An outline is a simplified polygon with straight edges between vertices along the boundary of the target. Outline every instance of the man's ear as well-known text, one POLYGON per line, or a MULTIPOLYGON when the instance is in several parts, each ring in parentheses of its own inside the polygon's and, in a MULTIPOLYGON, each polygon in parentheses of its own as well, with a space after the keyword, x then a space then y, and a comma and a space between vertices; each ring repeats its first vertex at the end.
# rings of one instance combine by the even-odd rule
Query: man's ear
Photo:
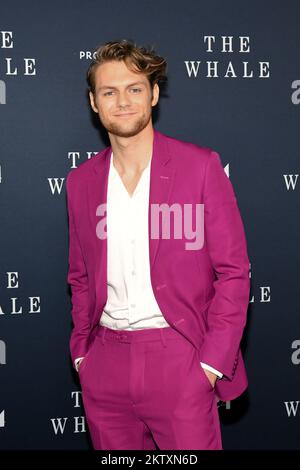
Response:
POLYGON ((96 106, 93 93, 90 90, 89 94, 90 104, 92 108, 95 113, 98 113, 98 110, 96 106))
POLYGON ((155 83, 153 87, 152 94, 152 101, 151 103, 152 107, 156 105, 158 101, 159 97, 159 87, 157 83, 155 83))

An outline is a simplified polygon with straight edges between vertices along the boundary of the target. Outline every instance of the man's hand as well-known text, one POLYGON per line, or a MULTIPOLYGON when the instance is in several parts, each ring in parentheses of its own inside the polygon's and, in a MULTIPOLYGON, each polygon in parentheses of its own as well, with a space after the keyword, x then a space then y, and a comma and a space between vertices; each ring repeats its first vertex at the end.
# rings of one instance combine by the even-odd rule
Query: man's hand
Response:
POLYGON ((215 386, 216 381, 218 377, 217 375, 203 367, 203 369, 207 377, 211 384, 212 388, 216 387, 215 386))

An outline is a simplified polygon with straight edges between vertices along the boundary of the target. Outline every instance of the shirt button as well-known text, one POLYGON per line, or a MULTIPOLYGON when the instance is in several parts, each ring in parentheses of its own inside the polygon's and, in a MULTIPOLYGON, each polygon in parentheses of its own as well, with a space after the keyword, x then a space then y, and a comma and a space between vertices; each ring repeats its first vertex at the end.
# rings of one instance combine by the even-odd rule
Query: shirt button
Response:
POLYGON ((135 240, 133 239, 131 239, 131 244, 134 244, 135 242, 135 240))
POLYGON ((133 276, 137 273, 133 270, 131 273, 133 276))
POLYGON ((130 304, 130 305, 133 309, 136 305, 137 304, 130 304))

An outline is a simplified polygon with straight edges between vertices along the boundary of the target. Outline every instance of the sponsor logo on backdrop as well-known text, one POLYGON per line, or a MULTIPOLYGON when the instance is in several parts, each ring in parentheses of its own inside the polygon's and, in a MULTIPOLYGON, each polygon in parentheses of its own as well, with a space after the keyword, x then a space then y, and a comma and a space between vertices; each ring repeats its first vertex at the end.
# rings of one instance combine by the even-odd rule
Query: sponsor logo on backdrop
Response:
POLYGON ((5 365, 6 363, 6 343, 2 340, 0 340, 0 365, 5 365))
POLYGON ((3 427, 5 427, 5 410, 2 410, 0 413, 0 428, 3 427))
POLYGON ((79 51, 79 56, 80 60, 84 59, 89 60, 91 60, 95 58, 95 50, 94 52, 90 51, 79 51))
MULTIPOLYGON (((258 286, 256 291, 251 297, 249 301, 249 303, 270 303, 271 301, 271 287, 269 286, 258 286)), ((249 276, 250 280, 252 278, 251 263, 249 263, 249 276)), ((253 286, 253 282, 251 288, 251 290, 253 286)))
POLYGON ((285 174, 283 175, 285 183, 285 184, 287 191, 292 190, 290 191, 294 191, 296 188, 297 181, 299 176, 299 174, 285 174))
MULTIPOLYGON (((204 35, 199 42, 200 55, 195 58, 190 58, 184 61, 184 68, 188 78, 241 78, 245 79, 258 78, 262 79, 270 77, 270 62, 267 60, 254 60, 252 54, 252 45, 250 36, 226 36, 204 35), (244 58, 249 60, 242 60, 244 58), (217 57, 217 60, 213 60, 217 57)), ((80 60, 92 60, 95 56, 95 51, 80 50, 78 55, 80 60)))
POLYGON ((291 96, 291 100, 294 105, 298 105, 300 102, 300 80, 294 80, 292 83, 291 88, 296 91, 293 91, 291 96))
POLYGON ((292 364, 297 365, 299 365, 300 363, 300 340, 294 340, 292 343, 291 347, 294 351, 292 352, 291 359, 292 364))
MULTIPOLYGON (((41 300, 40 296, 28 296, 25 300, 24 298, 20 299, 19 297, 15 296, 11 296, 6 303, 0 303, 0 318, 2 317, 15 316, 25 314, 32 314, 34 315, 41 312, 40 306, 41 300)), ((20 287, 19 274, 18 272, 6 272, 6 289, 12 289, 13 292, 20 287)))
MULTIPOLYGON (((86 157, 82 158, 82 153, 78 151, 72 151, 68 152, 67 157, 71 164, 70 166, 70 170, 77 168, 79 164, 86 160, 90 159, 99 152, 85 152, 85 156, 86 157)), ((64 185, 65 179, 65 177, 48 177, 47 179, 49 187, 50 193, 53 195, 60 195, 62 191, 64 185)))
POLYGON ((4 81, 2 80, 0 80, 0 104, 6 104, 6 85, 4 81))
MULTIPOLYGON (((22 58, 18 57, 14 57, 13 51, 15 46, 15 38, 12 31, 0 31, 0 50, 1 54, 0 59, 0 104, 7 104, 7 95, 8 91, 7 80, 8 77, 25 76, 31 77, 36 75, 36 58, 26 57, 22 58)), ((16 43, 21 40, 21 38, 17 38, 16 43)))
MULTIPOLYGON (((86 433, 86 420, 84 414, 79 416, 74 416, 60 417, 50 418, 51 425, 54 435, 59 436, 63 435, 66 433, 72 433, 76 434, 81 433, 86 433)), ((73 408, 76 409, 76 414, 81 412, 83 408, 81 393, 81 391, 71 391, 71 399, 73 404, 73 408)))
POLYGON ((257 293, 252 295, 251 300, 250 298, 250 303, 257 303, 255 302, 264 303, 270 303, 271 301, 271 287, 269 286, 258 286, 257 289, 257 293))
POLYGON ((298 400, 294 401, 285 401, 284 403, 286 412, 288 417, 291 418, 296 417, 299 413, 299 405, 300 401, 298 400))
POLYGON ((195 58, 191 58, 184 61, 187 76, 190 78, 240 78, 245 79, 258 78, 262 79, 270 77, 270 62, 265 60, 256 61, 251 54, 252 48, 250 36, 225 36, 205 35, 199 43, 199 56, 195 58))

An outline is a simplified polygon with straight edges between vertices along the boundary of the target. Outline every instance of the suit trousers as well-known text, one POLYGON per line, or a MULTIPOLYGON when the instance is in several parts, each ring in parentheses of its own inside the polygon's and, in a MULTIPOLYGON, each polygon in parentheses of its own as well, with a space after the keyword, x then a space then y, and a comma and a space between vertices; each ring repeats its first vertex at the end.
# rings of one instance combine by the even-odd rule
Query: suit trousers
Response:
POLYGON ((99 325, 93 342, 79 367, 79 374, 86 420, 94 449, 101 450, 176 450, 222 450, 220 423, 215 392, 208 379, 200 363, 199 350, 184 336, 172 327, 131 330, 115 330, 99 325))

